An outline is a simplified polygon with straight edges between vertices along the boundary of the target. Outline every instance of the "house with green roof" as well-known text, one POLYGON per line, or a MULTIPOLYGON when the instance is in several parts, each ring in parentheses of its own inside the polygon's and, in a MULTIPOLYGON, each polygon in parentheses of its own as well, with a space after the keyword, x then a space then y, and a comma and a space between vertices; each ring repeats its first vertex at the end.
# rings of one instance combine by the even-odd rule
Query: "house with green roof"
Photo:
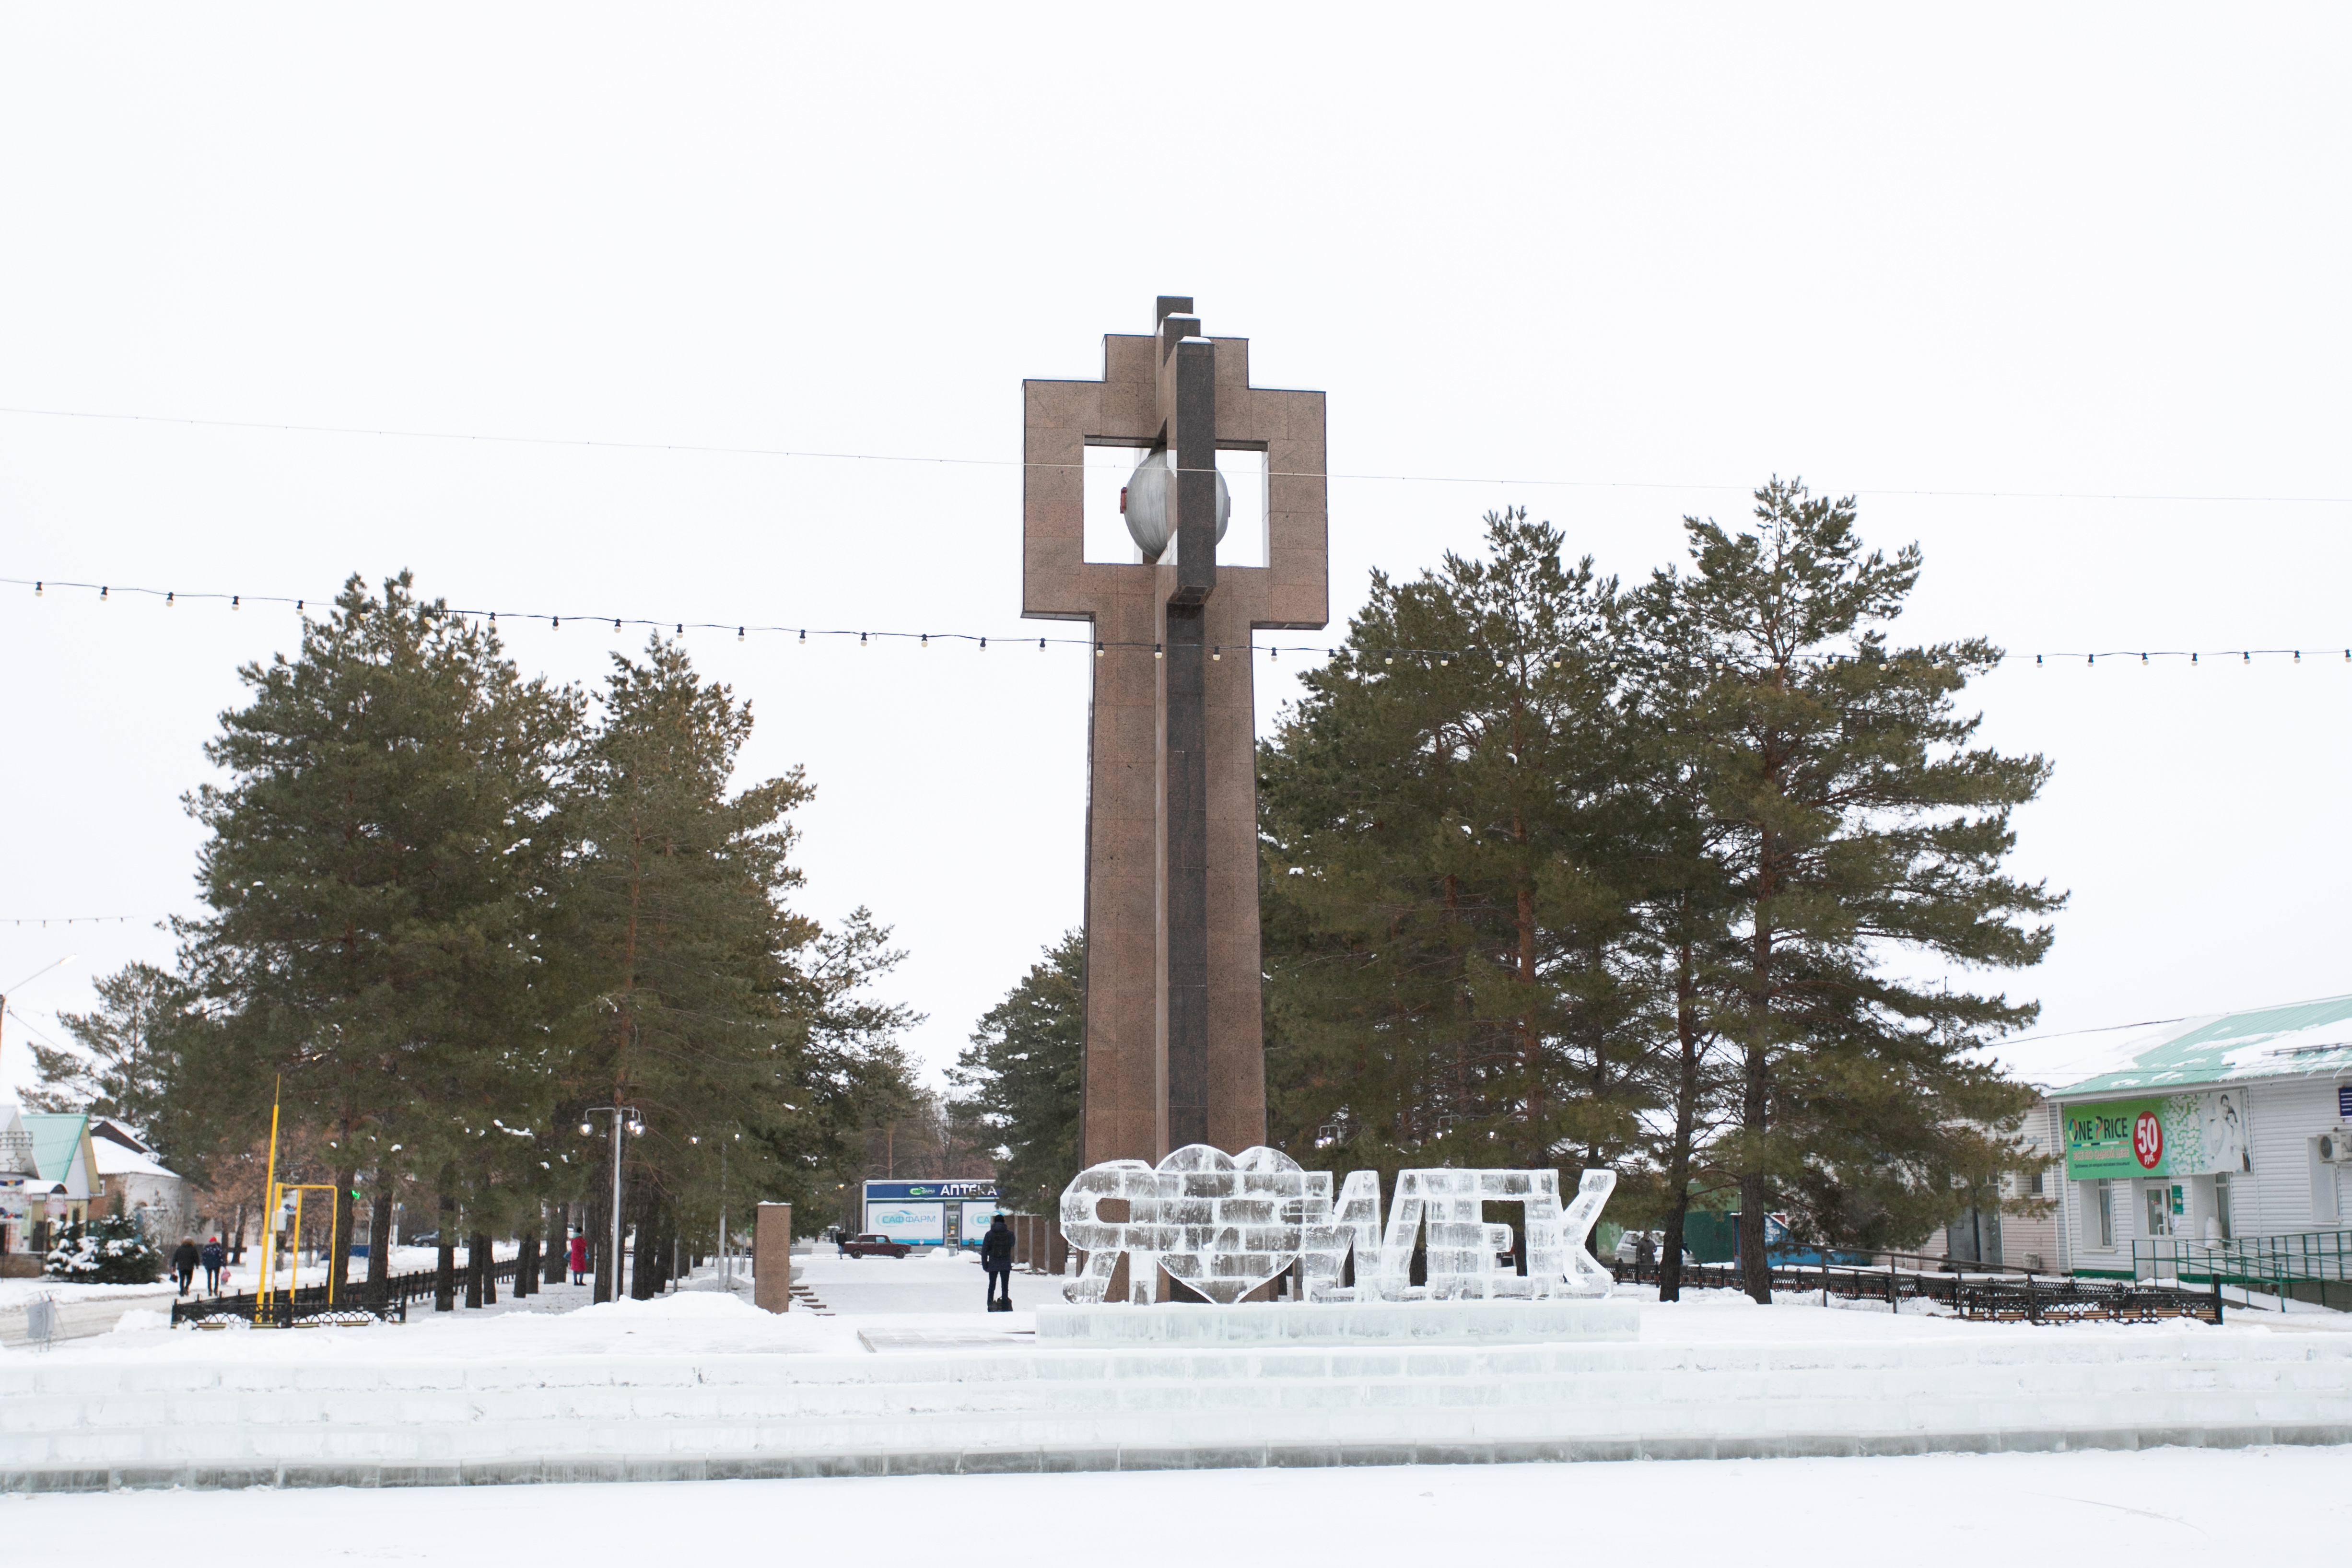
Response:
POLYGON ((87 1219, 100 1190, 100 1166, 90 1136, 90 1118, 85 1113, 22 1113, 19 1120, 29 1139, 37 1176, 27 1191, 28 1222, 24 1238, 12 1240, 12 1245, 39 1250, 46 1243, 50 1221, 87 1219))
POLYGON ((2061 1266, 2082 1274, 2129 1275, 2135 1242, 2181 1238, 2200 1242, 2352 1228, 2352 996, 2339 996, 2002 1047, 1998 1054, 2011 1074, 2043 1089, 2064 1162, 2057 1196, 2061 1266))

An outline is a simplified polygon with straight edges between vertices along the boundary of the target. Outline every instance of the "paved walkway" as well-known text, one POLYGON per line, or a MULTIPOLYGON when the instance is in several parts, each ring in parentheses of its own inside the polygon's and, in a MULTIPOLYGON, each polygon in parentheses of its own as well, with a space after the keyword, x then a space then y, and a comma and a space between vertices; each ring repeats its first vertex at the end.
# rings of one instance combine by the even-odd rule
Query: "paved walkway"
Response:
MULTIPOLYGON (((107 1296, 80 1301, 59 1303, 56 1308, 55 1341, 86 1338, 109 1332, 125 1313, 133 1310, 167 1310, 176 1293, 173 1288, 165 1284, 148 1293, 107 1296)), ((19 1346, 28 1343, 26 1308, 14 1303, 0 1308, 0 1345, 19 1346)))

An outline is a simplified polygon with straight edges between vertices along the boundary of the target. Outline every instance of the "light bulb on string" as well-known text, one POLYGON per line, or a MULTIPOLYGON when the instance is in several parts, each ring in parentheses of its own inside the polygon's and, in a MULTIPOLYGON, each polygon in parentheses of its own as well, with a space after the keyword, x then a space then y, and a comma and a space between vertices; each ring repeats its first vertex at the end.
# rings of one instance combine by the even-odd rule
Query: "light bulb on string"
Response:
POLYGON ((100 595, 101 602, 106 602, 109 597, 109 591, 108 587, 102 585, 100 595))
POLYGON ((1162 646, 1155 642, 1154 648, 1154 656, 1156 659, 1163 657, 1162 646))
POLYGON ((923 648, 928 648, 929 643, 928 632, 920 635, 919 639, 919 647, 923 648))
MULTIPOLYGON (((1038 643, 1038 647, 1039 651, 1045 651, 1046 647, 1046 638, 1041 637, 1038 643)), ((2352 657, 2352 654, 2348 654, 2347 657, 2352 657)))
POLYGON ((44 591, 44 585, 42 582, 37 580, 36 586, 36 597, 43 596, 44 591))
POLYGON ((166 607, 173 607, 175 603, 175 593, 167 591, 166 597, 166 607))
POLYGON ((621 629, 622 624, 620 618, 614 618, 613 625, 613 631, 614 635, 618 635, 621 629))
POLYGON ((868 641, 867 633, 860 632, 860 646, 865 647, 868 645, 868 641))
POLYGON ((746 637, 746 628, 742 626, 739 626, 739 643, 744 641, 746 637))
POLYGON ((807 632, 805 628, 802 628, 799 633, 798 639, 799 643, 804 645, 807 639, 807 632))
POLYGON ((1222 658, 1222 650, 1221 646, 1213 647, 1212 657, 1213 661, 1221 661, 1222 658))
POLYGON ((681 622, 676 625, 674 635, 682 638, 683 631, 683 626, 681 622))
POLYGON ((561 621, 561 616, 551 616, 551 629, 555 630, 560 630, 561 621))
MULTIPOLYGON (((1097 658, 1105 657, 1107 649, 1103 642, 1097 641, 1095 651, 1097 658)), ((1041 647, 1044 646, 1041 638, 1041 647)))
POLYGON ((983 637, 979 639, 979 649, 984 652, 987 647, 987 638, 983 637))

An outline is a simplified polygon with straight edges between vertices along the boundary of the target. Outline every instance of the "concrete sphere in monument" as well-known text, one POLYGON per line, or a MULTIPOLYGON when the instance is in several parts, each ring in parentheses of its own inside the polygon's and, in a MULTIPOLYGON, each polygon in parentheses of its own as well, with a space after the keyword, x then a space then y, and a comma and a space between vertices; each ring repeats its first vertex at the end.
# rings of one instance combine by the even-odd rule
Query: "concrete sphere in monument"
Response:
MULTIPOLYGON (((1171 544, 1173 470, 1170 467, 1170 453, 1164 448, 1149 454, 1138 464, 1122 493, 1121 506, 1127 528, 1147 562, 1157 562, 1171 544)), ((1230 523, 1231 498, 1224 476, 1216 473, 1216 539, 1222 544, 1230 523)))

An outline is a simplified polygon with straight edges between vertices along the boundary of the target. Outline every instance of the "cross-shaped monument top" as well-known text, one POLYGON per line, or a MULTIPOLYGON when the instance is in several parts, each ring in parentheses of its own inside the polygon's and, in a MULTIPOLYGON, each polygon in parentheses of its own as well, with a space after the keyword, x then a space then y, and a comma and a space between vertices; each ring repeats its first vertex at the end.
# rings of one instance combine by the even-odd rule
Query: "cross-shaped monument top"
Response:
POLYGON ((1324 394, 1250 386, 1247 340, 1206 337, 1188 298, 1161 296, 1151 335, 1107 335, 1102 380, 1024 382, 1024 616, 1092 622, 1097 636, 1087 834, 1085 1163, 1160 1156, 1191 1142, 1239 1151, 1264 1142, 1265 1096, 1259 980, 1252 632, 1259 628, 1317 629, 1328 620, 1324 394), (1173 455, 1173 480, 1163 484, 1167 548, 1146 563, 1087 563, 1084 558, 1084 458, 1089 445, 1173 455), (1265 567, 1219 565, 1216 450, 1265 453, 1265 567))

